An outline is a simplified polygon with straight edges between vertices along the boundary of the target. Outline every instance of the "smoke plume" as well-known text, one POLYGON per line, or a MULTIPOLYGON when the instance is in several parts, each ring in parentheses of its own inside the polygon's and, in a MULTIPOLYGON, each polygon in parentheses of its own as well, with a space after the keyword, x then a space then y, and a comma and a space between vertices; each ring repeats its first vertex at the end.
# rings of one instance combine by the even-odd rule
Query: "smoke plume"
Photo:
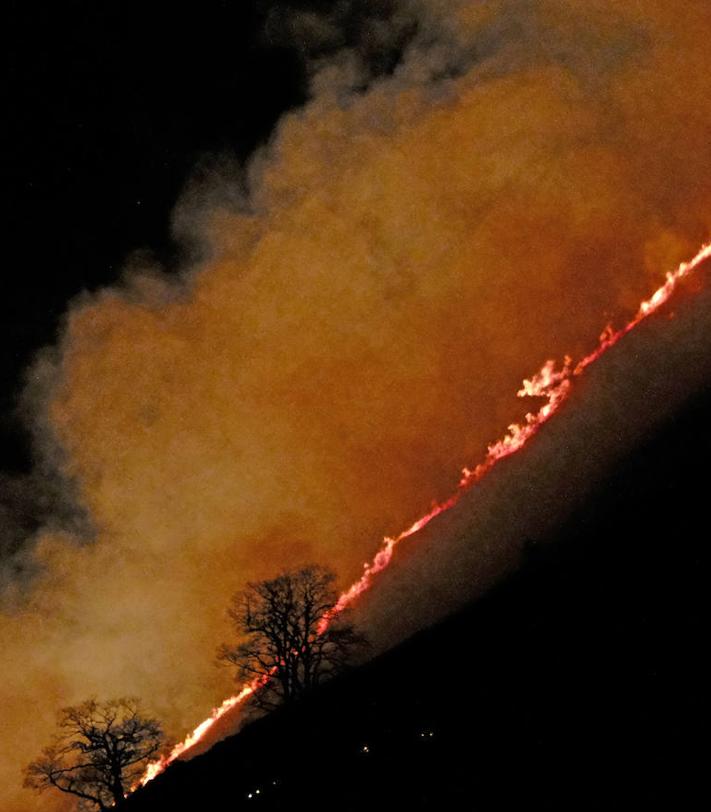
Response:
POLYGON ((39 751, 52 729, 55 708, 90 696, 139 695, 177 737, 233 689, 228 674, 213 667, 214 648, 230 634, 224 615, 230 594, 246 581, 312 560, 335 568, 344 586, 356 577, 385 534, 398 532, 456 485, 460 466, 480 459, 488 443, 523 412, 514 392, 547 357, 583 356, 608 321, 622 322, 679 261, 695 254, 711 226, 711 11, 706 0, 691 0, 679 8, 661 0, 493 0, 489 2, 413 0, 388 5, 340 3, 323 15, 287 7, 271 18, 267 36, 298 42, 312 69, 310 101, 281 121, 270 143, 245 166, 195 181, 176 210, 176 232, 200 244, 199 258, 175 281, 139 258, 116 285, 71 303, 56 347, 31 369, 33 421, 51 454, 54 475, 71 484, 93 542, 72 523, 45 520, 23 552, 35 574, 27 594, 9 599, 0 623, 0 644, 5 655, 0 805, 5 812, 25 812, 40 803, 19 789, 19 768, 39 751))

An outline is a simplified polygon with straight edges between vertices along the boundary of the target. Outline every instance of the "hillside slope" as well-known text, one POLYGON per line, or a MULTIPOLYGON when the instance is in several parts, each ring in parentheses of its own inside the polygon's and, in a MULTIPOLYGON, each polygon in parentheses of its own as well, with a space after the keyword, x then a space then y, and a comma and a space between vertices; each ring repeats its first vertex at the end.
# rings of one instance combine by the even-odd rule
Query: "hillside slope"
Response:
POLYGON ((312 810, 357 810, 366 806, 442 810, 629 810, 659 808, 689 809, 701 782, 701 755, 694 744, 700 733, 702 695, 701 657, 708 556, 708 457, 711 450, 711 388, 693 400, 617 469, 613 477, 572 517, 554 540, 531 539, 525 567, 515 576, 455 616, 331 684, 304 705, 259 721, 190 762, 177 764, 127 801, 128 812, 176 810, 290 809, 304 803, 312 810))

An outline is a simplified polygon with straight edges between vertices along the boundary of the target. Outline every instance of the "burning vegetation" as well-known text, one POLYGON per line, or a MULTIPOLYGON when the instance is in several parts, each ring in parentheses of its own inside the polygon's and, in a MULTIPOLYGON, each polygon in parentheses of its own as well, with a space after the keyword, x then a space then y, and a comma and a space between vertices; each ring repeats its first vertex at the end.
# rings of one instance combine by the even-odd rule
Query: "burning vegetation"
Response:
MULTIPOLYGON (((250 680, 234 697, 228 671, 212 667, 212 653, 225 637, 223 609, 234 592, 314 560, 335 570, 340 594, 317 623, 322 635, 379 580, 400 546, 460 502, 503 460, 521 450, 568 400, 595 361, 650 315, 710 256, 707 248, 665 280, 664 273, 695 253, 711 232, 711 140, 709 94, 711 19, 707 0, 690 0, 680 9, 664 0, 411 1, 398 0, 379 18, 339 33, 346 4, 295 21, 309 76, 308 99, 285 115, 264 147, 238 168, 231 160, 203 164, 175 213, 176 233, 192 246, 186 262, 168 272, 144 254, 133 258, 123 277, 70 303, 58 341, 27 372, 27 408, 43 461, 81 509, 94 536, 56 515, 22 524, 11 545, 36 577, 19 585, 8 568, 8 610, 0 620, 0 642, 9 664, 3 685, 6 735, 0 770, 0 807, 25 812, 38 802, 20 787, 16 776, 50 734, 54 709, 88 696, 140 695, 162 720, 172 742, 181 739, 207 708, 219 706, 179 744, 147 767, 142 783, 239 725, 239 708, 262 684, 250 680), (383 50, 393 58, 378 70, 372 55, 383 50)), ((518 556, 497 553, 495 532, 481 558, 509 572, 518 556)), ((374 610, 368 636, 374 640, 389 620, 374 610)), ((33 501, 10 495, 18 515, 33 501)))
MULTIPOLYGON (((503 438, 490 446, 485 460, 472 469, 465 468, 457 491, 446 501, 436 505, 426 514, 397 536, 385 539, 382 547, 371 563, 366 565, 363 576, 331 604, 321 600, 319 620, 312 620, 309 633, 313 637, 313 629, 327 638, 332 624, 373 584, 373 578, 390 564, 396 546, 426 526, 439 515, 455 506, 464 492, 479 483, 499 461, 520 450, 557 411, 566 400, 574 380, 636 327, 668 302, 680 284, 711 258, 711 244, 701 248, 695 257, 668 274, 665 283, 648 298, 642 301, 634 318, 621 328, 607 327, 601 335, 597 346, 575 364, 567 357, 561 369, 557 371, 555 361, 547 361, 538 374, 524 381, 518 397, 542 398, 544 402, 537 412, 526 414, 525 424, 512 424, 503 438)), ((244 687, 240 693, 226 700, 221 706, 166 757, 150 765, 141 780, 144 785, 200 741, 222 717, 265 685, 264 670, 261 649, 248 648, 241 650, 223 649, 223 657, 231 662, 247 664, 249 670, 256 659, 261 676, 244 687)), ((276 606, 293 585, 289 578, 266 583, 257 595, 267 608, 275 598, 276 606)), ((251 626, 249 607, 238 598, 237 606, 232 609, 232 617, 247 630, 251 626)), ((265 612, 261 606, 256 618, 264 629, 265 612)), ((288 682, 288 669, 283 669, 283 675, 288 682)), ((322 598, 326 594, 323 587, 318 591, 322 598)), ((288 686, 281 695, 289 696, 288 686)), ((267 612, 266 620, 272 619, 267 612)))

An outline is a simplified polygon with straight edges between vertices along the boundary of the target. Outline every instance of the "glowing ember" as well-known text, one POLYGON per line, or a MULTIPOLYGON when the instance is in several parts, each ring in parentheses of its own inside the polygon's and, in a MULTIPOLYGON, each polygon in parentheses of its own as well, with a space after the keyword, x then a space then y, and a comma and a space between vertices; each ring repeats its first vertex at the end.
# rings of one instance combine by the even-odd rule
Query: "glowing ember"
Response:
MULTIPOLYGON (((438 504, 396 537, 387 537, 371 562, 365 564, 362 576, 341 595, 335 605, 321 619, 318 631, 323 634, 334 617, 370 588, 374 577, 389 565, 396 546, 403 540, 415 534, 431 522, 435 517, 456 505, 464 492, 480 481, 501 460, 520 450, 528 441, 558 410, 568 396, 574 379, 644 320, 668 301, 682 280, 687 277, 706 260, 711 259, 711 244, 703 247, 692 260, 681 264, 675 272, 668 273, 664 284, 654 292, 650 298, 642 302, 635 317, 624 327, 616 331, 609 325, 600 336, 598 346, 573 367, 571 358, 566 357, 561 368, 556 370, 556 361, 548 360, 530 380, 525 380, 517 394, 520 397, 544 398, 545 402, 536 413, 528 412, 523 422, 510 425, 505 436, 487 448, 485 459, 473 469, 464 468, 458 488, 452 496, 438 504)), ((164 771, 166 767, 201 741, 219 719, 262 687, 270 678, 270 674, 251 682, 236 695, 227 699, 182 742, 176 745, 170 752, 148 766, 138 784, 144 785, 164 771)))

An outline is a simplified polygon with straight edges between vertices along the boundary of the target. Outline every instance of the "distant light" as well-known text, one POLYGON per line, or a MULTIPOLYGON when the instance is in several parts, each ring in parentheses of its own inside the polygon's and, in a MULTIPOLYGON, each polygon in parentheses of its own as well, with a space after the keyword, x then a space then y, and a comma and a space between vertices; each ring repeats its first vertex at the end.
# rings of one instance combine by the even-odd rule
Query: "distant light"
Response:
POLYGON ((370 753, 368 745, 363 745, 361 749, 361 752, 364 753, 370 753))

